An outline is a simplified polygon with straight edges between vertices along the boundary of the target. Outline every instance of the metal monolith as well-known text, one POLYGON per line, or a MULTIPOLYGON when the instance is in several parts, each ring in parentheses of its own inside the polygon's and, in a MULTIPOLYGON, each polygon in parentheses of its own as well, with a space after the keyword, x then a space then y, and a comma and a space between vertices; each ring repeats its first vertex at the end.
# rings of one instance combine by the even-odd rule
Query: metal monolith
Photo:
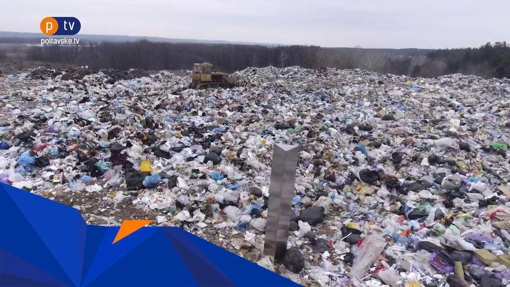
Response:
POLYGON ((299 149, 299 145, 295 145, 275 144, 274 149, 270 182, 268 206, 267 221, 265 236, 264 253, 265 255, 273 257, 277 262, 282 260, 286 250, 289 233, 289 228, 292 211, 292 199, 294 195, 294 190, 295 178, 297 167, 299 149))

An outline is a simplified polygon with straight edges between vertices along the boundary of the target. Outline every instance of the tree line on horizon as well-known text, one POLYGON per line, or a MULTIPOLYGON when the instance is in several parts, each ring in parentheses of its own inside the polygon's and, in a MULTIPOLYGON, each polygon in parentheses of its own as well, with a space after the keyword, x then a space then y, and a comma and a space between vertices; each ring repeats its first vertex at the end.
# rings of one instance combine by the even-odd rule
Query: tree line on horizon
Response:
MULTIPOLYGON (((171 70, 190 70, 194 63, 209 62, 214 63, 215 69, 229 73, 251 67, 260 67, 273 66, 277 67, 300 66, 306 68, 319 68, 326 67, 342 69, 362 69, 375 72, 418 77, 433 77, 457 73, 480 76, 486 78, 510 78, 510 46, 505 42, 488 43, 478 48, 450 49, 434 50, 400 49, 324 48, 317 46, 282 46, 270 47, 254 45, 181 43, 160 43, 143 40, 135 42, 116 43, 112 42, 90 43, 77 46, 30 46, 26 53, 26 60, 51 64, 54 67, 59 66, 64 67, 87 66, 94 69, 107 68, 120 69, 171 70)), ((5 60, 5 55, 0 54, 0 61, 5 60)))

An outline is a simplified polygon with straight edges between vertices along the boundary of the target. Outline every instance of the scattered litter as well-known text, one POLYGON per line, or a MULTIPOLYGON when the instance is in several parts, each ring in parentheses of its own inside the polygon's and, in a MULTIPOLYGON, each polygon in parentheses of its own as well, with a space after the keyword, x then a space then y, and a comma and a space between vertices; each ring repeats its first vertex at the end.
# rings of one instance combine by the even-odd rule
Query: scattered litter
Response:
POLYGON ((247 68, 232 75, 245 85, 230 89, 189 90, 189 76, 165 71, 152 73, 136 70, 123 71, 61 70, 38 69, 0 79, 0 181, 79 208, 89 223, 118 225, 125 219, 156 219, 154 224, 174 224, 269 269, 312 286, 501 286, 510 285, 510 203, 510 165, 507 155, 510 138, 510 81, 506 79, 482 79, 474 76, 452 75, 428 79, 370 73, 365 71, 328 69, 325 76, 310 68, 247 68), (262 256, 266 224, 273 146, 277 143, 300 145, 288 246, 282 264, 262 256))

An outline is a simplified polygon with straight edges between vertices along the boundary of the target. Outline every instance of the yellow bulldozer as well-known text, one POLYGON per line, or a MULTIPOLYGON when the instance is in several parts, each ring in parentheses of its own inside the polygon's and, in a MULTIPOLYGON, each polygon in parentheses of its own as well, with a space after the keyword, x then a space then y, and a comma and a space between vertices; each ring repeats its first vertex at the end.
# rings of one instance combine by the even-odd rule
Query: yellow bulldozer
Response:
POLYGON ((189 86, 190 89, 197 89, 216 88, 220 87, 225 88, 230 88, 235 86, 235 81, 228 73, 218 72, 213 70, 213 64, 207 62, 203 63, 195 63, 193 67, 193 71, 191 73, 191 78, 192 82, 189 86))

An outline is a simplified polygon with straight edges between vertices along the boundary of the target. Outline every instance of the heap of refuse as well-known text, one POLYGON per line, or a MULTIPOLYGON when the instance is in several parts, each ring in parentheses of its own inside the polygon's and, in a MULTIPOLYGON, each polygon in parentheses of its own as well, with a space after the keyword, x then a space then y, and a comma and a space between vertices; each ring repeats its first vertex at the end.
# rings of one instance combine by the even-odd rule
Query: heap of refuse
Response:
POLYGON ((510 81, 458 75, 427 79, 377 74, 359 70, 313 70, 293 67, 283 68, 248 68, 233 75, 244 85, 230 89, 188 90, 189 78, 164 71, 131 78, 132 73, 76 71, 71 74, 42 69, 0 78, 0 182, 5 183, 77 207, 91 224, 118 224, 125 219, 155 219, 154 224, 179 226, 306 286, 504 286, 510 284, 510 185, 510 164, 507 158, 509 140, 510 81), (301 145, 297 170, 288 248, 282 264, 262 255, 266 222, 273 147, 275 143, 301 145))

